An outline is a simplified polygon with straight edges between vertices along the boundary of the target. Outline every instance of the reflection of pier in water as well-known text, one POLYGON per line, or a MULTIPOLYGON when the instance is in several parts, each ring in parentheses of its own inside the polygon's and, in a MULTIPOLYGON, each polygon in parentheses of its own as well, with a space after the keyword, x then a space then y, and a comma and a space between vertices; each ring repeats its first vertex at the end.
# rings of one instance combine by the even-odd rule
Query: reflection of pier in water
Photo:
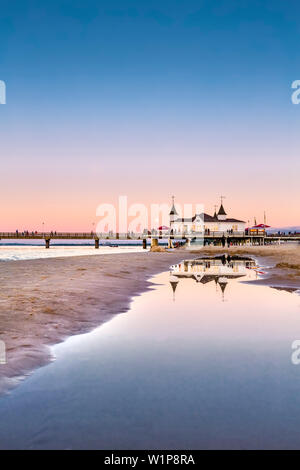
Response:
POLYGON ((179 280, 182 278, 190 278, 200 283, 205 284, 214 280, 216 284, 220 286, 223 295, 228 282, 232 279, 240 278, 249 274, 249 269, 253 269, 255 266, 255 261, 250 258, 244 258, 236 256, 226 256, 224 255, 219 257, 198 259, 194 260, 185 260, 170 267, 170 282, 174 296, 179 280))

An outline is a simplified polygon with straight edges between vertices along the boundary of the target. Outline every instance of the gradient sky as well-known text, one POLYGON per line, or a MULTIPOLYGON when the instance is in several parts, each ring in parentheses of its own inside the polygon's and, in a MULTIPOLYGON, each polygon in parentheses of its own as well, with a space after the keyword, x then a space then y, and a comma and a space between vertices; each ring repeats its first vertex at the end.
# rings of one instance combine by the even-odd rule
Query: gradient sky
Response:
POLYGON ((262 222, 264 209, 271 226, 300 225, 299 182, 299 144, 300 105, 291 104, 291 83, 300 77, 300 6, 298 0, 224 0, 150 1, 110 0, 0 1, 0 77, 7 85, 7 105, 0 105, 1 141, 0 212, 1 230, 40 230, 43 221, 47 230, 90 230, 99 203, 115 203, 120 195, 127 195, 130 203, 168 202, 172 193, 180 203, 205 203, 205 212, 212 213, 221 193, 226 196, 225 208, 230 216, 262 222))

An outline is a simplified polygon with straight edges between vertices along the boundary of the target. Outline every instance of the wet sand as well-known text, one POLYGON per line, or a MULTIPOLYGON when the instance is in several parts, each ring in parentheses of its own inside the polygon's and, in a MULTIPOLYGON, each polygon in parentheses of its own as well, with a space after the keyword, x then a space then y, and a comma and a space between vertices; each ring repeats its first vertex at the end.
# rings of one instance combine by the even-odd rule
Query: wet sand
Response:
POLYGON ((57 344, 69 336, 87 332, 109 320, 115 315, 126 311, 129 307, 131 298, 150 288, 152 284, 146 280, 153 275, 168 269, 171 264, 178 262, 186 257, 195 257, 183 251, 168 253, 139 253, 103 255, 4 262, 0 263, 0 341, 5 341, 6 351, 6 364, 0 364, 0 394, 13 387, 34 369, 47 363, 52 360, 49 345, 57 344))

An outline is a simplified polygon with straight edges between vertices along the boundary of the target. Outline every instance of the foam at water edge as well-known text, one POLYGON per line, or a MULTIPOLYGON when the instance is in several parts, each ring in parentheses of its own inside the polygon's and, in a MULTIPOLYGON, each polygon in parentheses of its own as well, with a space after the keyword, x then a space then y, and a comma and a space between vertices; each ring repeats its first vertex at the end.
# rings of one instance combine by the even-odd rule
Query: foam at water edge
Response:
POLYGON ((101 247, 97 250, 93 247, 80 247, 76 248, 60 247, 53 247, 48 250, 43 247, 26 247, 0 247, 0 261, 7 261, 28 260, 61 257, 80 256, 108 254, 145 252, 141 247, 101 247))

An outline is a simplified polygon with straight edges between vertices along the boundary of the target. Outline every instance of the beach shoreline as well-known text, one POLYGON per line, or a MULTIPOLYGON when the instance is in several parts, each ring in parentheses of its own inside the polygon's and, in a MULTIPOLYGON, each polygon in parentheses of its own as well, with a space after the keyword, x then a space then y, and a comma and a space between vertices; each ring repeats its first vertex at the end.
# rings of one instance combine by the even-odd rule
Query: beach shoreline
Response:
POLYGON ((104 254, 106 256, 84 256, 14 261, 0 263, 0 277, 1 281, 0 294, 0 340, 5 343, 6 353, 6 364, 0 364, 0 394, 13 388, 35 369, 53 361, 50 346, 60 343, 70 336, 88 332, 108 321, 117 314, 125 312, 129 309, 133 297, 140 295, 152 286, 148 279, 160 272, 168 270, 170 265, 193 256, 182 250, 176 252, 154 253, 149 252, 104 254))
POLYGON ((188 250, 182 249, 171 252, 153 253, 149 252, 116 254, 101 256, 85 256, 15 261, 0 263, 0 315, 1 321, 0 340, 5 342, 6 350, 6 364, 0 364, 0 393, 6 392, 15 386, 35 369, 53 361, 50 346, 61 342, 73 335, 86 333, 108 321, 116 315, 128 311, 133 298, 152 288, 150 278, 159 273, 168 270, 171 265, 186 259, 224 254, 252 256, 264 270, 266 274, 253 282, 274 287, 295 290, 300 288, 300 246, 291 248, 279 247, 232 247, 228 248, 216 247, 207 247, 200 250, 188 250))

